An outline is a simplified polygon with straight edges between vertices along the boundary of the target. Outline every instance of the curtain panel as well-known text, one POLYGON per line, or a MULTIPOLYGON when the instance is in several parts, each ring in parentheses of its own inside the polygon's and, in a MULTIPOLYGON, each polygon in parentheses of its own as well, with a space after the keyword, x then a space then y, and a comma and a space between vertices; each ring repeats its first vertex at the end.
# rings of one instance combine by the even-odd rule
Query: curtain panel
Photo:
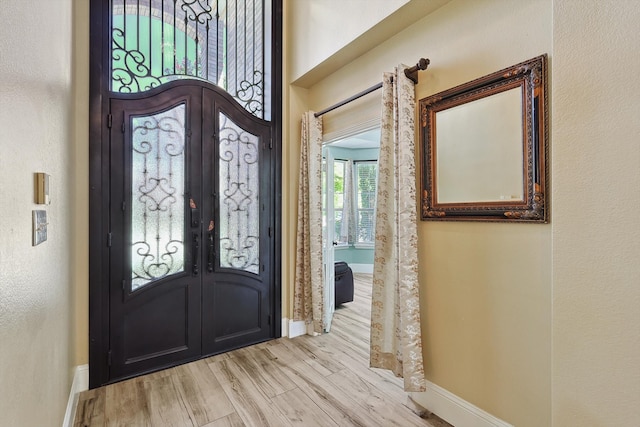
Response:
POLYGON ((372 305, 370 366, 391 370, 397 376, 404 378, 404 389, 411 392, 424 391, 425 387, 420 318, 417 249, 417 214, 416 191, 415 138, 415 95, 413 82, 404 75, 404 66, 398 66, 394 73, 384 73, 383 81, 380 153, 378 163, 378 176, 376 206, 374 263, 372 305))
POLYGON ((306 325, 312 324, 314 333, 321 333, 325 330, 324 319, 324 301, 322 231, 322 119, 315 117, 313 112, 308 112, 303 115, 301 133, 300 176, 298 199, 297 242, 293 305, 293 316, 295 321, 305 321, 306 325))
POLYGON ((341 241, 346 242, 350 245, 356 244, 356 220, 355 209, 356 203, 355 199, 354 174, 354 161, 350 159, 345 162, 344 179, 344 195, 343 214, 341 232, 341 241))

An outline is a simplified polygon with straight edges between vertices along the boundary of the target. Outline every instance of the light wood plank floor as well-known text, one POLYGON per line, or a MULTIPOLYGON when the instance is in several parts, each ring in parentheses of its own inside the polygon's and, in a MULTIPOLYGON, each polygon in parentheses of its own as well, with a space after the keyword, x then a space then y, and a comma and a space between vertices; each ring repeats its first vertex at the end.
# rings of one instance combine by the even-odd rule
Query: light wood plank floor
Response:
POLYGON ((371 285, 371 275, 355 274, 356 285, 354 302, 346 304, 336 310, 331 332, 318 337, 303 336, 292 339, 282 338, 85 392, 80 394, 74 426, 140 426, 163 427, 283 426, 424 426, 445 427, 450 425, 430 414, 419 416, 405 405, 408 401, 400 380, 386 371, 368 368, 371 285))

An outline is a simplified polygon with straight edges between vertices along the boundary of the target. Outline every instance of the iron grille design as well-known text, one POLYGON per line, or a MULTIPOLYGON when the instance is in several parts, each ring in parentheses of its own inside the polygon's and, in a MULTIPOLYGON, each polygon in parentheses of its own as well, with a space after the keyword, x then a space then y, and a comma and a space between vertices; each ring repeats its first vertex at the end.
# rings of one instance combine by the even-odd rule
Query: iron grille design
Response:
POLYGON ((143 92, 173 80, 189 78, 209 81, 227 91, 248 111, 257 117, 270 120, 270 89, 264 85, 268 62, 265 57, 265 46, 271 46, 269 31, 265 31, 268 10, 265 5, 270 0, 111 0, 112 15, 111 38, 111 91, 123 93, 143 92))
POLYGON ((220 112, 219 172, 220 214, 220 266, 224 268, 233 268, 259 274, 259 158, 259 137, 249 133, 240 128, 227 117, 220 112))
POLYGON ((185 105, 181 104, 172 109, 155 115, 132 118, 131 159, 131 186, 132 198, 131 221, 131 233, 132 291, 149 284, 155 280, 184 271, 184 214, 185 198, 184 194, 185 178, 185 105))

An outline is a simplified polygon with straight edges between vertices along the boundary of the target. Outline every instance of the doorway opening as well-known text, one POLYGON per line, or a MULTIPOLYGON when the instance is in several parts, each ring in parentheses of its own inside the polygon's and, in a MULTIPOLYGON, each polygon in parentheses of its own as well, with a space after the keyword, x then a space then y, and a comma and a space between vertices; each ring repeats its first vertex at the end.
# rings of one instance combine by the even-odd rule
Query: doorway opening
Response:
POLYGON ((330 330, 333 313, 342 303, 350 303, 356 299, 359 292, 368 293, 370 302, 371 282, 373 270, 375 233, 375 209, 377 174, 377 162, 379 153, 380 127, 374 127, 327 142, 323 145, 323 249, 325 273, 325 283, 326 331, 330 330))

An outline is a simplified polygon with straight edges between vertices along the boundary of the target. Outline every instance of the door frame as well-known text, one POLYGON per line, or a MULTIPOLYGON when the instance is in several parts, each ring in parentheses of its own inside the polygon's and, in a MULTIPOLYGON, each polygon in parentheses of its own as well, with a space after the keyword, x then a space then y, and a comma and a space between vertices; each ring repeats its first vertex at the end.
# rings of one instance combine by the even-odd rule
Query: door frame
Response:
MULTIPOLYGON (((89 246, 89 341, 88 345, 89 367, 89 389, 109 383, 109 264, 108 260, 109 226, 109 153, 110 135, 109 122, 110 36, 109 32, 110 24, 109 0, 90 0, 89 99, 89 228, 88 232, 89 246)), ((273 250, 274 257, 272 278, 273 282, 273 337, 281 337, 281 291, 281 265, 279 261, 281 252, 282 161, 282 38, 283 0, 273 0, 271 30, 272 41, 271 80, 271 115, 273 150, 272 174, 274 181, 273 207, 274 211, 273 250)))
MULTIPOLYGON (((332 146, 332 144, 345 139, 356 136, 365 132, 380 128, 381 126, 381 117, 374 117, 369 119, 354 123, 351 126, 340 128, 328 134, 323 134, 322 146, 324 155, 324 149, 332 146)), ((328 280, 324 280, 324 291, 325 295, 330 292, 334 295, 333 283, 328 280)), ((334 252, 334 262, 335 260, 335 250, 334 252)), ((334 312, 335 310, 335 303, 334 305, 334 312)))
POLYGON ((322 195, 325 205, 323 222, 325 225, 322 238, 323 242, 323 252, 322 256, 323 260, 324 280, 324 305, 323 322, 325 326, 325 332, 330 332, 333 315, 335 311, 335 249, 334 245, 335 235, 334 197, 334 183, 335 179, 334 172, 334 157, 328 145, 323 145, 322 150, 322 156, 325 166, 324 187, 325 189, 322 195))

